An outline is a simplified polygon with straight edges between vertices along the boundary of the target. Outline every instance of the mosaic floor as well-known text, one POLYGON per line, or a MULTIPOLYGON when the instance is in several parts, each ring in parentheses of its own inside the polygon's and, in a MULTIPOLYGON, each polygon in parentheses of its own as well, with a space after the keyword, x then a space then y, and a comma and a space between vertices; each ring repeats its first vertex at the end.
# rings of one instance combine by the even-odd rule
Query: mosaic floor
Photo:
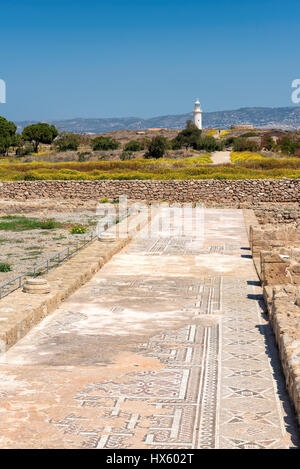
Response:
POLYGON ((47 318, 0 358, 0 448, 222 448, 299 448, 299 429, 286 392, 272 332, 265 317, 261 291, 251 259, 242 211, 210 209, 185 215, 182 231, 182 215, 179 209, 171 215, 171 229, 165 228, 169 209, 163 208, 153 221, 151 231, 145 229, 134 241, 118 254, 89 282, 74 294, 53 314, 47 318))

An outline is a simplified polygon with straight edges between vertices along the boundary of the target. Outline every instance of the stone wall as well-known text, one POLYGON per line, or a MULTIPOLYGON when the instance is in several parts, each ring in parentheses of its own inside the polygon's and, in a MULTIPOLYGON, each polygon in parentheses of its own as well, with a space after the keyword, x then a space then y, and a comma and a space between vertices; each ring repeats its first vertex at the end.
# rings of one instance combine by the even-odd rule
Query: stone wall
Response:
POLYGON ((291 203, 300 202, 300 179, 278 179, 274 180, 168 180, 164 181, 152 180, 134 180, 68 181, 24 181, 0 182, 0 199, 16 199, 21 200, 42 198, 94 200, 103 197, 111 198, 126 194, 129 199, 140 200, 162 200, 184 202, 200 201, 208 204, 213 203, 238 205, 239 204, 254 205, 261 202, 291 203))
POLYGON ((274 203, 270 203, 266 204, 262 203, 254 206, 255 214, 260 224, 291 224, 295 223, 300 222, 300 207, 299 203, 288 203, 282 204, 274 203))
POLYGON ((283 225, 275 226, 269 225, 261 226, 251 226, 250 231, 250 244, 253 256, 256 257, 260 256, 260 252, 263 251, 278 247, 290 247, 288 246, 300 247, 300 225, 289 225, 283 225))
POLYGON ((277 248, 271 251, 261 251, 260 256, 261 274, 260 278, 263 286, 292 284, 293 285, 300 285, 300 248, 277 248))
POLYGON ((294 406, 300 423, 300 305, 300 225, 259 226, 252 215, 250 219, 253 224, 249 229, 250 234, 249 238, 252 249, 253 259, 261 280, 263 288, 263 294, 268 314, 276 339, 287 388, 294 406))
POLYGON ((278 347, 287 388, 296 411, 300 424, 300 330, 299 326, 300 320, 300 295, 299 286, 289 285, 279 285, 272 287, 264 287, 264 296, 268 311, 269 316, 273 329, 278 347))

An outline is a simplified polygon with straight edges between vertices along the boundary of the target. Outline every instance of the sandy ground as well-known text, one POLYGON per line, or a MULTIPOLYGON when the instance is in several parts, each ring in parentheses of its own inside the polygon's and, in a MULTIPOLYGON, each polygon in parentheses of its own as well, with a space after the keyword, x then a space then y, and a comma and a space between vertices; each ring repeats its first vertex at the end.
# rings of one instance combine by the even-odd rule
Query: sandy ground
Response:
MULTIPOLYGON (((0 263, 8 263, 11 267, 11 271, 7 272, 0 272, 0 285, 11 279, 25 272, 61 251, 69 246, 75 245, 78 240, 82 239, 83 235, 75 235, 70 233, 70 227, 51 229, 52 230, 42 229, 28 230, 19 232, 0 230, 0 263)), ((75 212, 65 211, 61 212, 40 210, 24 214, 19 212, 18 215, 40 219, 53 218, 57 221, 68 224, 80 223, 85 225, 89 228, 86 234, 94 231, 97 218, 94 210, 83 210, 75 212)))
POLYGON ((211 157, 213 164, 223 164, 230 163, 230 151, 219 151, 214 153, 213 153, 211 157))

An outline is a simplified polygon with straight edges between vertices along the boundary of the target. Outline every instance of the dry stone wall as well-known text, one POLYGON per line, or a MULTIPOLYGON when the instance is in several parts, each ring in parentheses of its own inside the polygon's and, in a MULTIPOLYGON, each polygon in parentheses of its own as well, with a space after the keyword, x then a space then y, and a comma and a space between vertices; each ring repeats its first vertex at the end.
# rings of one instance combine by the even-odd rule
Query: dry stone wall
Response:
POLYGON ((280 247, 290 247, 288 246, 300 247, 300 225, 286 225, 281 225, 275 226, 271 225, 259 226, 252 225, 250 229, 250 244, 253 256, 255 257, 260 256, 260 252, 265 250, 269 250, 273 248, 280 247))
POLYGON ((268 311, 269 316, 277 342, 283 370, 285 377, 286 385, 295 408, 300 424, 300 330, 299 326, 300 322, 300 291, 299 286, 288 284, 286 285, 277 285, 272 287, 268 286, 264 288, 264 296, 268 311))
MULTIPOLYGON (((263 288, 263 294, 268 314, 276 339, 288 391, 293 402, 300 422, 300 293, 300 225, 259 226, 251 216, 252 227, 250 225, 249 236, 254 262, 259 273, 263 288)), ((247 215, 245 219, 247 225, 247 215)))
POLYGON ((300 202, 300 179, 287 179, 261 180, 168 180, 164 181, 152 180, 127 180, 67 181, 24 181, 0 182, 0 199, 16 199, 21 200, 42 198, 94 200, 103 197, 111 198, 126 194, 129 199, 142 200, 162 200, 184 202, 200 201, 205 203, 256 204, 262 202, 271 202, 281 203, 300 202))

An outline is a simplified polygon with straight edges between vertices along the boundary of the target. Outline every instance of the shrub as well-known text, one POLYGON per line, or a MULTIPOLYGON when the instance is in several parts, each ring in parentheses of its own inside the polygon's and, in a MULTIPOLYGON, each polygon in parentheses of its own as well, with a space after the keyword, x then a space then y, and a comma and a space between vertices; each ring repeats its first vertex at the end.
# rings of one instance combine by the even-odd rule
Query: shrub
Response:
POLYGON ((23 180, 28 181, 32 181, 37 180, 40 178, 34 174, 30 172, 29 172, 25 174, 23 180))
POLYGON ((74 151, 78 150, 79 145, 80 141, 80 137, 77 134, 73 133, 62 133, 54 142, 54 146, 57 150, 61 152, 68 151, 74 151))
POLYGON ((124 151, 132 152, 139 151, 143 150, 144 148, 141 142, 137 140, 133 140, 129 142, 124 146, 124 151))
POLYGON ((79 152, 78 155, 78 161, 81 162, 87 161, 86 160, 86 158, 91 156, 91 153, 89 152, 79 152))
POLYGON ((202 136, 195 140, 193 147, 196 150, 215 151, 219 151, 223 149, 224 148, 224 144, 221 140, 217 140, 213 137, 209 136, 206 136, 202 137, 202 136))
POLYGON ((129 160, 134 158, 134 156, 132 152, 133 151, 123 151, 121 155, 120 156, 120 160, 122 161, 129 160))
POLYGON ((41 220, 41 223, 40 228, 43 229, 53 229, 57 227, 58 227, 58 223, 52 218, 48 219, 45 219, 41 220))
POLYGON ((231 147, 234 143, 236 139, 235 137, 231 136, 227 138, 224 141, 224 145, 227 149, 227 147, 231 147))
POLYGON ((152 158, 156 159, 161 158, 163 157, 166 151, 168 144, 167 146, 167 141, 165 137, 159 136, 155 136, 157 137, 153 137, 149 144, 148 151, 145 155, 145 158, 152 158))
POLYGON ((257 143, 252 141, 245 138, 236 138, 233 143, 233 148, 235 152, 239 152, 248 151, 254 152, 258 151, 259 148, 257 143))
POLYGON ((70 233, 73 234, 84 234, 88 229, 89 228, 84 225, 80 224, 73 224, 70 230, 70 233))
POLYGON ((17 147, 16 152, 16 156, 18 156, 20 157, 29 155, 34 152, 34 148, 32 144, 29 143, 22 146, 17 147))
POLYGON ((247 132, 241 135, 240 136, 240 137, 245 138, 254 137, 258 135, 257 132, 251 131, 249 132, 247 132))
POLYGON ((173 139, 171 143, 172 147, 173 150, 179 149, 183 147, 187 148, 191 147, 195 148, 196 141, 201 137, 202 131, 195 126, 195 125, 190 124, 189 125, 187 121, 187 128, 183 130, 173 139))
POLYGON ((259 148, 264 149, 270 151, 275 147, 275 143, 273 139, 270 135, 264 135, 261 142, 261 147, 259 148))
POLYGON ((11 266, 9 264, 5 263, 0 263, 0 272, 7 272, 11 271, 11 266))
POLYGON ((92 141, 92 148, 94 151, 103 150, 115 150, 119 148, 120 147, 120 143, 118 141, 111 137, 106 137, 101 136, 94 138, 92 141))
POLYGON ((277 146, 280 150, 281 152, 286 154, 289 155, 294 155, 296 150, 299 148, 300 148, 300 142, 297 141, 289 138, 290 137, 284 136, 277 141, 277 146))

